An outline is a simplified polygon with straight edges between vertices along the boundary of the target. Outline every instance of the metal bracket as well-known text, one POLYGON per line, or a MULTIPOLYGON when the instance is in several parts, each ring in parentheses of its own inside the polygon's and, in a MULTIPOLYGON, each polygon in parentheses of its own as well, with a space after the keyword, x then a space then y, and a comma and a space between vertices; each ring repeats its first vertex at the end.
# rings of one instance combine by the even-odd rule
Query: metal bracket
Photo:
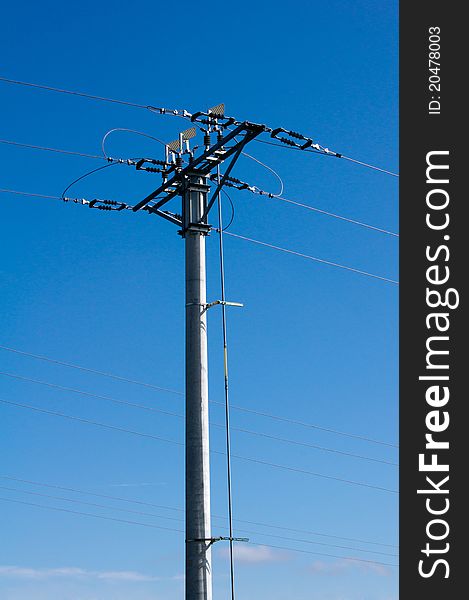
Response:
POLYGON ((230 306, 239 307, 244 307, 244 304, 236 302, 232 302, 226 301, 218 300, 213 302, 205 304, 205 310, 207 310, 212 307, 218 305, 230 306))
POLYGON ((215 543, 219 541, 230 541, 245 542, 249 542, 249 538, 228 537, 222 536, 217 536, 219 537, 205 538, 186 539, 186 543, 208 543, 208 547, 215 543))
POLYGON ((193 306, 198 306, 203 308, 202 313, 213 307, 217 305, 231 306, 238 307, 244 307, 244 304, 236 302, 231 302, 218 300, 213 302, 204 304, 202 303, 188 303, 187 302, 186 307, 193 306))

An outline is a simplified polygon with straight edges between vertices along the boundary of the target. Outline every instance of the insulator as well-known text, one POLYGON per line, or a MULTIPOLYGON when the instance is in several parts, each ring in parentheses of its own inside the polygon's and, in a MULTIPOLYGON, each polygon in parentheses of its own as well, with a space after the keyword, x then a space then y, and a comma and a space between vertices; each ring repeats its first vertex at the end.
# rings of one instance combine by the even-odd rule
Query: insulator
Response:
POLYGON ((298 145, 294 142, 293 141, 283 137, 276 138, 283 143, 284 143, 291 146, 298 147, 298 145))
POLYGON ((288 134, 293 137, 299 139, 305 139, 305 137, 301 134, 297 132, 292 131, 288 131, 288 134))
POLYGON ((204 135, 204 144, 206 147, 210 147, 211 145, 211 137, 208 133, 204 135))
POLYGON ((181 156, 177 156, 176 159, 176 166, 178 167, 182 167, 183 163, 183 160, 181 156))

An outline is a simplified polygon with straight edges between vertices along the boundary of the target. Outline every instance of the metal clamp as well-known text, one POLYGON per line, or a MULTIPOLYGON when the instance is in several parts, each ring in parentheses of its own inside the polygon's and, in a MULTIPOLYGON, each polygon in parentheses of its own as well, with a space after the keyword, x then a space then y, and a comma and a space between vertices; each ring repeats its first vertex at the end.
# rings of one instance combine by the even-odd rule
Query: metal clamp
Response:
POLYGON ((198 303, 194 302, 190 303, 186 303, 186 307, 192 306, 196 306, 203 307, 203 312, 214 306, 219 305, 239 307, 244 307, 244 304, 236 302, 231 302, 218 300, 210 303, 198 303))
POLYGON ((230 541, 245 542, 249 542, 249 538, 228 537, 222 536, 217 536, 219 537, 204 538, 186 539, 186 543, 208 543, 208 547, 215 543, 219 541, 230 541))

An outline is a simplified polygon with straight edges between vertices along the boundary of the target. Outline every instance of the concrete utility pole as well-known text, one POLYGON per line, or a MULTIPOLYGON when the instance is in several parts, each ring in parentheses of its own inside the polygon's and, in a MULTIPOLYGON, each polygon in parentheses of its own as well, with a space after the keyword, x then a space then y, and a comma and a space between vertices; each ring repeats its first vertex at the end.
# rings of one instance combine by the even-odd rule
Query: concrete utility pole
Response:
MULTIPOLYGON (((214 542, 223 540, 232 542, 243 538, 233 538, 231 526, 229 537, 212 537, 210 518, 210 482, 207 347, 206 310, 212 305, 240 305, 226 302, 224 299, 207 304, 206 287, 205 238, 212 228, 207 222, 207 218, 224 185, 230 183, 246 190, 247 185, 229 176, 245 145, 266 130, 265 126, 247 122, 239 122, 232 118, 224 116, 224 105, 219 105, 206 112, 200 112, 188 116, 204 130, 204 150, 196 157, 189 147, 189 140, 196 136, 197 129, 193 127, 180 133, 178 139, 166 145, 166 161, 143 158, 136 163, 137 169, 163 173, 163 184, 133 207, 133 211, 145 210, 151 214, 157 215, 179 227, 179 233, 185 240, 186 324, 186 478, 186 539, 185 600, 212 600, 211 546, 214 542), (166 205, 175 197, 182 198, 182 215, 166 209, 166 205), (216 188, 208 201, 210 187, 207 183, 214 169, 218 170, 216 188), (221 178, 218 167, 227 160, 231 159, 221 178), (210 133, 217 132, 217 141, 212 143, 210 133)), ((122 210, 127 205, 114 207, 95 200, 93 207, 105 210, 122 210)), ((231 516, 231 494, 230 490, 230 510, 231 516)))
POLYGON ((183 198, 183 212, 185 247, 186 347, 186 379, 185 383, 186 405, 186 600, 212 600, 211 541, 210 504, 210 467, 209 444, 208 388, 207 330, 206 317, 206 271, 205 238, 208 232, 207 227, 200 224, 206 209, 208 188, 204 177, 189 175, 183 198))

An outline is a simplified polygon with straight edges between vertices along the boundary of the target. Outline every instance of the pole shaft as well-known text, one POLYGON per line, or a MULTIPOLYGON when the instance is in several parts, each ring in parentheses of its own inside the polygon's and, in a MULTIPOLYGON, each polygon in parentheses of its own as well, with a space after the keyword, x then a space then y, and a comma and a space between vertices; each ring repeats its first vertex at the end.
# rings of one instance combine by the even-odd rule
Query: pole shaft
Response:
POLYGON ((195 223, 203 216, 206 205, 207 192, 201 191, 199 185, 196 190, 191 189, 191 184, 205 184, 205 179, 191 175, 184 195, 185 235, 186 324, 186 582, 186 600, 212 600, 211 546, 208 540, 211 538, 210 507, 209 421, 208 412, 208 369, 206 311, 206 281, 205 236, 203 232, 191 228, 190 223, 195 223))

